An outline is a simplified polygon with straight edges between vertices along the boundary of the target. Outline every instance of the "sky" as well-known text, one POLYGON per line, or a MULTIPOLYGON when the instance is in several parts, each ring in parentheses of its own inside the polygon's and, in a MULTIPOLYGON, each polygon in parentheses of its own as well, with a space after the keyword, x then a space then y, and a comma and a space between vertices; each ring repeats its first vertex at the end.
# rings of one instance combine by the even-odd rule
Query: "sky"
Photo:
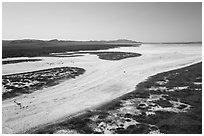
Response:
POLYGON ((132 2, 125 3, 117 2, 109 3, 111 2, 103 3, 92 3, 88 2, 82 3, 61 2, 57 3, 51 2, 30 2, 26 3, 18 2, 17 3, 11 2, 3 2, 2 7, 2 39, 6 40, 23 39, 36 39, 47 40, 51 39, 72 40, 103 40, 126 39, 145 42, 163 42, 202 41, 202 2, 192 3, 158 3, 153 3, 145 2, 147 3, 132 2))

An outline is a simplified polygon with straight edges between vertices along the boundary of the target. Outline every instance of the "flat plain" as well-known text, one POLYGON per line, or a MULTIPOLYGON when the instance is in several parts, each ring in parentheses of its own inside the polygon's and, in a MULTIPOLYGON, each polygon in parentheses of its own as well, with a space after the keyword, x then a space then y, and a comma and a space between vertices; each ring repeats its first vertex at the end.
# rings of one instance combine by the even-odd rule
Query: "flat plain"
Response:
POLYGON ((201 64, 196 64, 202 62, 202 44, 143 44, 139 46, 130 46, 116 47, 94 50, 75 50, 64 52, 60 51, 33 56, 24 56, 4 57, 3 61, 7 61, 7 64, 2 65, 3 83, 3 93, 11 89, 15 92, 19 86, 29 88, 29 93, 25 88, 25 93, 19 93, 11 97, 4 97, 2 104, 2 127, 3 133, 186 133, 201 133, 200 128, 200 119, 201 89, 202 79, 201 64), (173 125, 177 119, 186 120, 179 128, 173 125), (185 125, 193 130, 186 131, 181 127, 185 125), (26 79, 36 75, 36 77, 27 81, 26 79), (189 122, 194 122, 194 127, 191 126, 189 122), (19 63, 13 63, 8 61, 18 62, 19 59, 19 63), (191 94, 191 98, 185 95, 191 94), (118 122, 112 122, 108 120, 114 120, 118 122), (18 78, 16 82, 14 75, 18 78), (198 117, 192 114, 197 113, 198 117), (38 76, 43 78, 38 80, 38 76), (73 118, 78 119, 73 122, 73 118), (46 71, 52 70, 52 73, 46 71), (197 102, 191 99, 199 100, 197 102), (103 106, 108 103, 109 106, 103 106), (39 61, 31 61, 33 60, 41 60, 39 61), (51 79, 59 77, 59 79, 51 79), (169 71, 177 69, 176 71, 169 71), (43 73, 46 75, 44 78, 43 73), (59 69, 62 69, 60 73, 59 69), (13 88, 7 88, 12 86, 13 88), (33 59, 30 61, 26 60, 33 59))

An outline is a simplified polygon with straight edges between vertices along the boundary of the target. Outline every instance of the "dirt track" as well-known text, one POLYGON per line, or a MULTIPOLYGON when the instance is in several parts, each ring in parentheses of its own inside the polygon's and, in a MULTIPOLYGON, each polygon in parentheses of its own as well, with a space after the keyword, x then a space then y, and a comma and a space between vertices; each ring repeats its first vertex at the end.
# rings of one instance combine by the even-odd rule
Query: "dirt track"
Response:
POLYGON ((143 45, 140 47, 125 47, 116 49, 112 49, 109 51, 123 51, 141 53, 141 57, 130 58, 118 61, 101 60, 95 55, 90 55, 68 58, 56 58, 58 57, 41 58, 44 60, 40 62, 32 62, 12 64, 2 66, 2 74, 8 74, 21 72, 25 72, 53 67, 68 66, 75 66, 83 68, 87 71, 84 74, 74 79, 68 80, 58 85, 34 92, 34 93, 21 96, 3 101, 2 106, 2 122, 3 126, 2 129, 3 133, 18 133, 36 126, 51 122, 84 110, 88 108, 92 108, 96 106, 111 100, 135 89, 136 84, 146 79, 146 78, 159 72, 166 71, 194 63, 202 60, 202 52, 201 45, 143 45), (21 102, 22 106, 27 106, 27 108, 21 109, 13 101, 21 102))

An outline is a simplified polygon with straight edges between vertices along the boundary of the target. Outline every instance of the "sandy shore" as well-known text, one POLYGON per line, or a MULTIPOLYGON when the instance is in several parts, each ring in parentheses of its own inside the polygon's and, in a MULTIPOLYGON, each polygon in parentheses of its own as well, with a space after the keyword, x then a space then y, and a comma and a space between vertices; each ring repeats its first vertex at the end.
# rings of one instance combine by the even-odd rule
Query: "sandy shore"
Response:
POLYGON ((2 68, 2 74, 8 74, 38 70, 54 67, 69 66, 80 67, 86 69, 86 73, 74 79, 68 80, 58 85, 34 92, 35 93, 20 96, 15 98, 6 100, 2 102, 2 129, 3 133, 18 133, 37 126, 64 118, 65 117, 84 110, 88 108, 92 108, 120 96, 133 90, 138 83, 144 80, 148 77, 157 73, 185 66, 202 60, 202 50, 201 45, 147 45, 147 44, 140 47, 124 47, 116 49, 111 49, 108 51, 123 51, 141 53, 141 57, 130 58, 118 61, 101 60, 95 55, 88 55, 71 58, 61 58, 51 57, 47 58, 35 57, 35 59, 41 59, 44 61, 36 62, 30 62, 13 64, 3 65, 2 68), (14 103, 14 99, 28 107, 24 109, 21 109, 14 103))

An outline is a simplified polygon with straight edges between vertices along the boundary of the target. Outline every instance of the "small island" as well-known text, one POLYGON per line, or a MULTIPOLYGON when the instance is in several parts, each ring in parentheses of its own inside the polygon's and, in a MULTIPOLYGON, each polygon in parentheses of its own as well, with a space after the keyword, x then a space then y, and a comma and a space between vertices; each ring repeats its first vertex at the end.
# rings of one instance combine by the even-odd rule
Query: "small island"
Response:
POLYGON ((66 53, 50 54, 50 56, 55 57, 77 57, 81 54, 87 54, 96 55, 100 58, 98 59, 107 60, 111 60, 115 61, 124 59, 134 57, 138 57, 142 55, 138 53, 124 52, 111 52, 105 51, 107 52, 103 52, 95 51, 97 52, 92 52, 84 51, 86 52, 82 52, 66 53))
POLYGON ((25 73, 21 73, 8 75, 3 75, 2 78, 2 83, 3 87, 2 92, 2 98, 3 100, 24 94, 31 93, 36 90, 42 89, 46 87, 53 86, 59 84, 60 81, 72 78, 74 78, 84 73, 85 71, 84 69, 76 67, 56 67, 58 68, 53 68, 36 71, 29 72, 25 73))

